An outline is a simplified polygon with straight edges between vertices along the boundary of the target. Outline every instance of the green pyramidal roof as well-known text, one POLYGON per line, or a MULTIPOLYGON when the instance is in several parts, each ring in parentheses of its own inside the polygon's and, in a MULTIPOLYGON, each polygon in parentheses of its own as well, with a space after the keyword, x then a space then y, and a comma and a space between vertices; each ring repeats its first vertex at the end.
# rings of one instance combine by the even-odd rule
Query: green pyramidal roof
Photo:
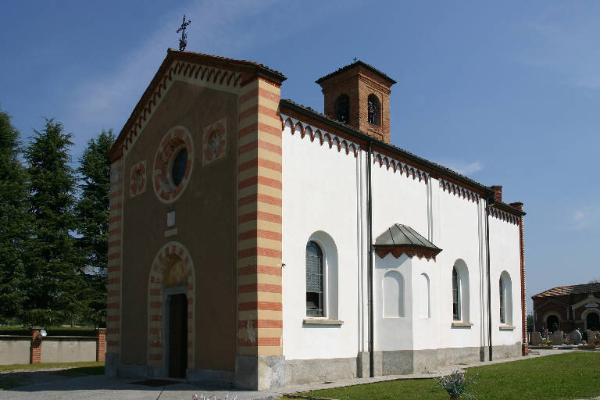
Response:
POLYGON ((441 250, 436 246, 409 226, 398 224, 394 224, 383 233, 376 238, 375 246, 415 246, 428 248, 434 250, 441 250))

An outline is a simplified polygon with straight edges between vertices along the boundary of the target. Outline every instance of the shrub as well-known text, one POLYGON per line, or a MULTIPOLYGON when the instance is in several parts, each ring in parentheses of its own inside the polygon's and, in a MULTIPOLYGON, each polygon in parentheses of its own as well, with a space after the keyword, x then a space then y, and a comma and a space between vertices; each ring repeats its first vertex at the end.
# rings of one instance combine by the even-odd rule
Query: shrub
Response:
POLYGON ((462 398, 475 398, 472 394, 467 393, 468 387, 473 384, 473 380, 466 377, 464 372, 460 370, 454 370, 451 374, 443 376, 436 378, 437 383, 447 392, 451 399, 455 400, 462 398))

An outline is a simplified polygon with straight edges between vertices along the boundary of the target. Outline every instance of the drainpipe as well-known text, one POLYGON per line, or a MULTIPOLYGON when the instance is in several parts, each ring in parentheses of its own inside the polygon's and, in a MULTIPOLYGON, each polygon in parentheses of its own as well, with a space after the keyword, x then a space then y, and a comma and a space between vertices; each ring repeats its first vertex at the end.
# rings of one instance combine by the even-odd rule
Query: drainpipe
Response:
POLYGON ((367 175, 367 232, 368 254, 368 308, 369 312, 368 316, 369 322, 369 340, 368 344, 369 356, 369 369, 371 378, 375 376, 374 359, 374 328, 373 289, 373 254, 372 231, 372 184, 371 175, 372 153, 372 141, 369 141, 368 152, 367 175))
POLYGON ((491 295, 491 278, 490 255, 489 225, 490 217, 490 206, 494 204, 495 199, 493 197, 489 197, 486 201, 486 247, 487 269, 487 277, 488 291, 487 295, 488 299, 488 324, 489 344, 488 353, 489 361, 492 361, 493 357, 492 334, 492 318, 491 295))

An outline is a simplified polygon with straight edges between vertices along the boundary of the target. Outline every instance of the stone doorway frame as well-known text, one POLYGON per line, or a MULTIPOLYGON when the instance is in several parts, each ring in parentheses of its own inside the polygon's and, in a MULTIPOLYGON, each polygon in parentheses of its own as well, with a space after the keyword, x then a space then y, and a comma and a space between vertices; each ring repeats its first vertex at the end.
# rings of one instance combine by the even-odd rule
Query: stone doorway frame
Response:
POLYGON ((195 331, 194 327, 195 315, 195 299, 194 290, 195 275, 192 260, 186 248, 180 242, 172 241, 163 246, 157 253, 154 259, 149 276, 147 308, 148 312, 147 349, 147 362, 151 376, 168 377, 168 318, 167 299, 169 295, 180 294, 185 294, 187 298, 188 313, 187 330, 187 373, 196 367, 194 354, 195 346, 195 331), (185 278, 183 284, 171 287, 165 287, 165 277, 172 265, 172 259, 180 259, 185 278))

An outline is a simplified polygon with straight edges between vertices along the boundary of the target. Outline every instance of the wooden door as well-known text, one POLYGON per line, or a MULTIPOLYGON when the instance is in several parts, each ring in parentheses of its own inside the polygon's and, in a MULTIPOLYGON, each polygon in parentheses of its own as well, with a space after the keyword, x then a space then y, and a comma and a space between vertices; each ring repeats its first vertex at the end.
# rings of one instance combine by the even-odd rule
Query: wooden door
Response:
POLYGON ((188 312, 187 308, 187 298, 185 294, 177 294, 169 296, 169 305, 168 336, 169 342, 168 357, 168 367, 169 377, 176 378, 185 378, 187 366, 187 316, 188 312))

